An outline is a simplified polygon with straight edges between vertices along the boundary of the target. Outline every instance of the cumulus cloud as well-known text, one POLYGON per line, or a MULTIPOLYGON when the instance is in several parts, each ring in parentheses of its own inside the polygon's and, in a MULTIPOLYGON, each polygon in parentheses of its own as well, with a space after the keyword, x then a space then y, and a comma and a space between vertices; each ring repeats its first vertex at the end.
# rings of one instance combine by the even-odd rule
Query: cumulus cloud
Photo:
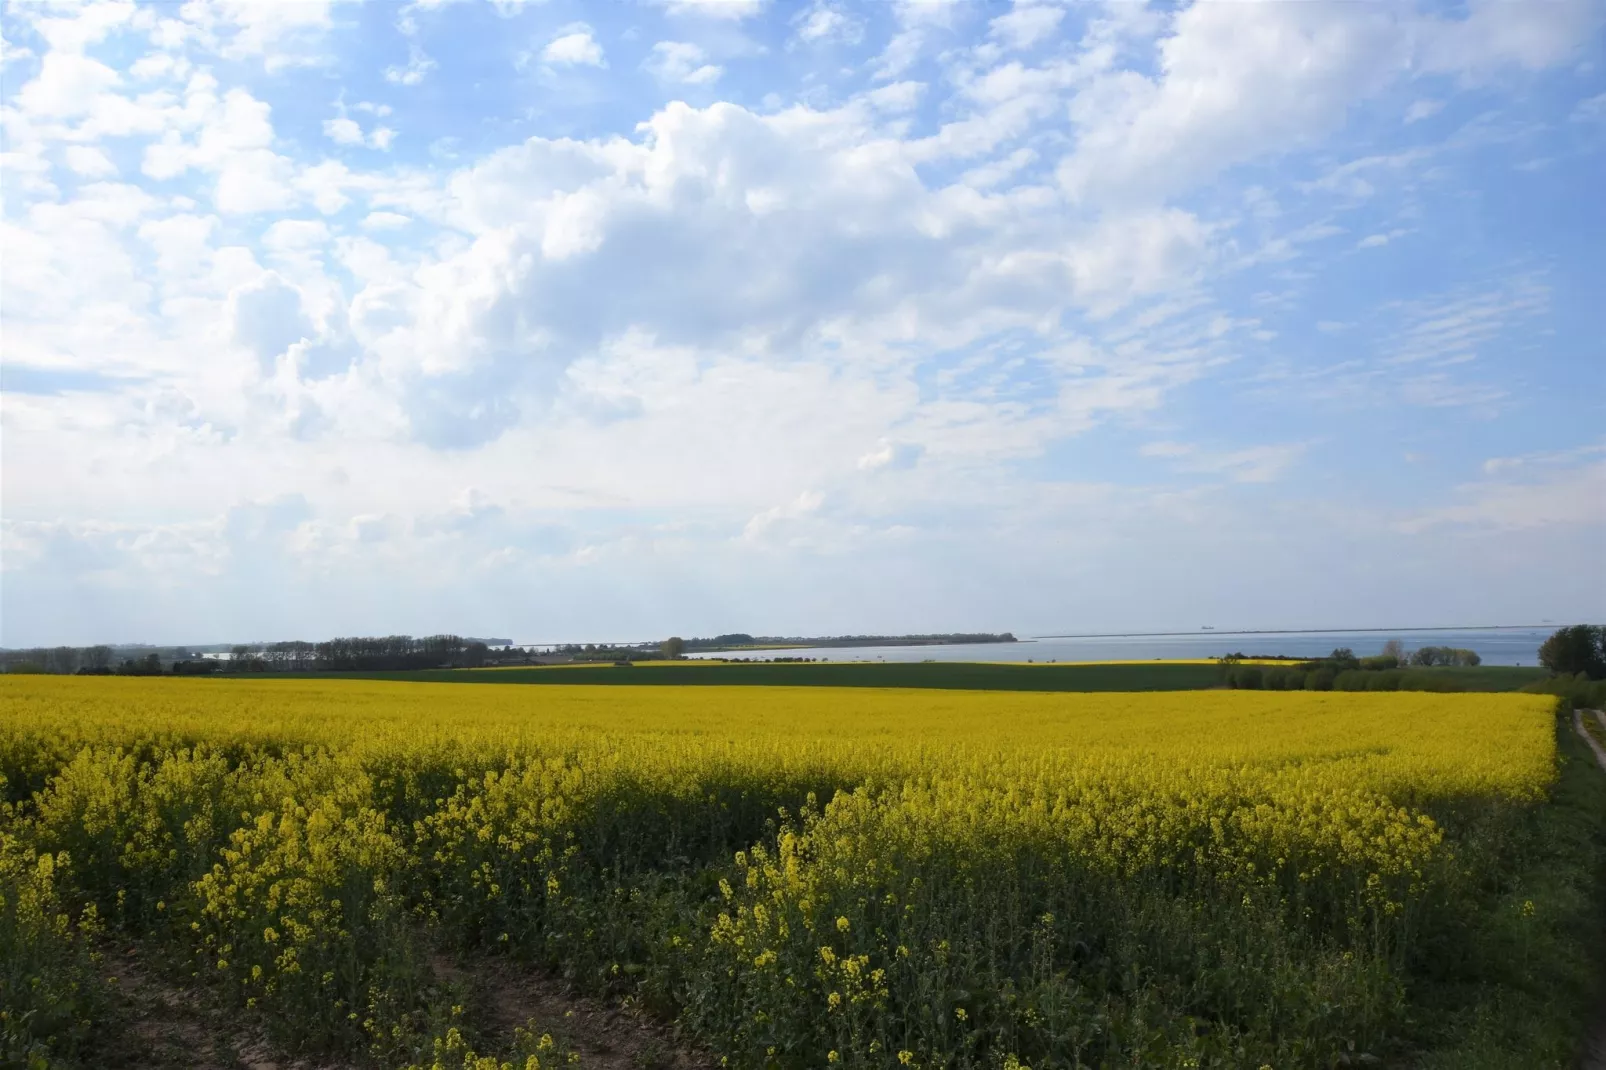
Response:
POLYGON ((862 20, 825 0, 817 0, 810 7, 800 10, 791 21, 797 40, 809 45, 827 41, 837 41, 847 44, 856 44, 862 39, 864 28, 862 20))
POLYGON ((1017 1, 1011 11, 990 20, 990 36, 1010 48, 1020 50, 1029 49, 1055 35, 1065 13, 1063 8, 1051 3, 1017 1))
POLYGON ((415 44, 410 44, 407 64, 403 65, 390 65, 383 72, 387 82, 404 86, 417 86, 438 66, 437 62, 428 56, 415 44))
POLYGON ((565 27, 541 51, 541 61, 552 66, 588 66, 602 68, 607 66, 602 48, 593 35, 591 28, 583 23, 575 23, 565 27))
POLYGON ((388 150, 394 139, 395 131, 383 126, 377 126, 365 133, 358 122, 346 116, 340 116, 332 119, 324 120, 323 129, 325 136, 339 145, 375 148, 381 150, 388 150))
MULTIPOLYGON (((545 29, 529 48, 547 68, 604 66, 603 39, 646 52, 642 76, 569 78, 564 99, 519 99, 511 63, 460 70, 441 33, 530 34, 486 15, 409 5, 379 100, 337 105, 325 120, 260 68, 317 62, 351 80, 377 62, 336 31, 338 8, 230 4, 149 13, 50 8, 26 16, 32 54, 8 67, 3 313, 7 331, 7 613, 80 575, 236 575, 255 553, 282 583, 348 569, 370 552, 398 574, 529 576, 533 587, 602 561, 635 584, 710 551, 773 564, 773 554, 867 555, 920 570, 968 539, 1022 562, 1121 561, 1106 540, 1229 520, 1202 500, 1251 501, 1315 448, 1235 432, 1266 420, 1243 396, 1297 390, 1302 426, 1363 405, 1415 405, 1429 435, 1445 429, 1427 409, 1498 412, 1546 368, 1532 347, 1587 364, 1555 337, 1548 277, 1519 262, 1432 293, 1412 274, 1379 306, 1335 282, 1334 263, 1386 270, 1408 230, 1423 257, 1448 246, 1434 207, 1477 189, 1462 167, 1466 145, 1578 136, 1578 125, 1479 121, 1446 137, 1427 118, 1467 90, 1573 61, 1592 24, 1583 6, 1560 4, 1523 28, 1482 2, 1435 16, 1367 5, 1195 5, 1173 12, 1121 5, 1067 15, 1058 5, 859 7, 819 0, 794 10, 667 4, 665 38, 639 40, 612 21, 545 29), (115 492, 181 469, 157 520, 126 515, 115 492), (451 506, 469 464, 481 490, 451 506), (786 55, 733 64, 785 39, 786 55)), ((1519 444, 1466 492, 1430 488, 1411 532, 1518 529, 1487 518, 1525 503, 1552 528, 1597 523, 1547 505, 1563 470, 1587 470, 1598 455, 1551 463, 1519 444)), ((1550 119, 1594 120, 1588 91, 1582 103, 1530 102, 1550 119)), ((1542 147, 1558 169, 1571 166, 1565 144, 1542 147)))
POLYGON ((766 0, 660 0, 668 15, 677 16, 686 16, 735 21, 744 20, 760 14, 764 9, 766 0))
POLYGON ((93 146, 71 145, 64 150, 64 158, 68 167, 77 174, 89 178, 100 178, 116 174, 118 169, 104 151, 93 146))
POLYGON ((709 85, 717 81, 724 71, 721 66, 705 62, 708 57, 702 48, 692 42, 660 41, 654 45, 649 56, 642 66, 651 73, 668 82, 690 85, 709 85))

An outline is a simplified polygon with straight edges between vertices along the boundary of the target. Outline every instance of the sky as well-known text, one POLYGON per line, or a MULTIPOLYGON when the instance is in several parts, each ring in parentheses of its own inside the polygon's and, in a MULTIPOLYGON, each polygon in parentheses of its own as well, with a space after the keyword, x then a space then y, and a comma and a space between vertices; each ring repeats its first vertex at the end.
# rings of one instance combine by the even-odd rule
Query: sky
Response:
POLYGON ((1082 4, 700 0, 214 3, 5 4, 0 108, 0 645, 240 641, 446 631, 527 641, 644 639, 680 635, 1083 631, 1517 624, 1606 618, 1606 3, 1583 2, 1082 4))

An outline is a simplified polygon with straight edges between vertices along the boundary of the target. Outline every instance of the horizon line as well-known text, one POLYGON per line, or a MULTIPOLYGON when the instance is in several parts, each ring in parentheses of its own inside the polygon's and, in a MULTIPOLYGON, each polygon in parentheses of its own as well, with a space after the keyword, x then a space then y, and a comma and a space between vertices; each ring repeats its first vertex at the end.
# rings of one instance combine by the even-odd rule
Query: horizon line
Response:
POLYGON ((1560 626, 1549 623, 1513 625, 1437 626, 1350 628, 1217 630, 1203 628, 1191 631, 1053 634, 1029 636, 1026 641, 1049 639, 1117 638, 1196 636, 1204 634, 1221 635, 1353 634, 1360 633, 1478 631, 1531 629, 1538 630, 1560 626))

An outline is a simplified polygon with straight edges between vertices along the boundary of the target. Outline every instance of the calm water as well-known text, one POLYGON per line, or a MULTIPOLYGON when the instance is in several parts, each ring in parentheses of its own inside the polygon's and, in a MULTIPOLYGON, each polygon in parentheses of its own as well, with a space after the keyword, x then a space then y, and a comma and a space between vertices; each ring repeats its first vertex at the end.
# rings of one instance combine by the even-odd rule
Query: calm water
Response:
POLYGON ((1141 636, 1024 640, 1012 643, 901 647, 811 648, 746 654, 694 655, 690 657, 815 657, 838 661, 1091 661, 1208 658, 1230 653, 1308 657, 1324 655, 1339 647, 1350 647, 1359 657, 1379 653, 1386 640, 1399 638, 1409 651, 1421 646, 1448 646, 1474 650, 1490 665, 1538 665, 1537 649, 1554 628, 1512 629, 1379 632, 1335 632, 1284 634, 1235 633, 1220 631, 1170 636, 1141 636))

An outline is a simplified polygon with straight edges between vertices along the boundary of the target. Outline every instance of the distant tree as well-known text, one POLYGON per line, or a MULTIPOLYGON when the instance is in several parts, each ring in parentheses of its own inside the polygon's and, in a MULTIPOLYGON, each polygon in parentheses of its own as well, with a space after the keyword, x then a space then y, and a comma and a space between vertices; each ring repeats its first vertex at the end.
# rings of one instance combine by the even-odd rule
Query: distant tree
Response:
POLYGON ((1411 654, 1410 664, 1419 667, 1451 667, 1458 666, 1467 667, 1481 665, 1481 656, 1469 649, 1443 646, 1424 646, 1411 654))
POLYGON ((672 660, 680 658, 685 650, 686 643, 680 636, 672 636, 660 643, 660 649, 664 658, 672 660))
POLYGON ((1390 639, 1384 643, 1381 652, 1382 656, 1396 658, 1395 665, 1406 663, 1407 655, 1404 643, 1398 639, 1390 639))
POLYGON ((1554 673, 1572 675, 1583 673, 1591 679, 1606 679, 1606 626, 1581 625, 1559 628, 1540 647, 1539 658, 1542 665, 1554 673))
POLYGON ((1326 660, 1336 672, 1358 668, 1361 664, 1351 648, 1335 648, 1326 660))

